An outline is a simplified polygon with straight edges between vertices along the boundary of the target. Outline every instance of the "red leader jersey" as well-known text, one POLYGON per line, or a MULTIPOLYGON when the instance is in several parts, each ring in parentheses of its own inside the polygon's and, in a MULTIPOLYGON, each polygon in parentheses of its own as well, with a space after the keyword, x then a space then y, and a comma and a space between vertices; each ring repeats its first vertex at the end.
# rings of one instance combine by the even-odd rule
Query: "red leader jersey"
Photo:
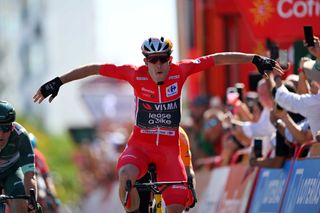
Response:
POLYGON ((113 64, 107 64, 101 65, 99 72, 101 75, 126 81, 130 83, 134 90, 135 102, 135 123, 132 135, 128 143, 143 141, 153 143, 167 145, 174 143, 178 143, 179 131, 178 127, 181 119, 181 94, 183 85, 189 75, 208 69, 214 65, 213 59, 207 56, 203 56, 193 60, 190 59, 170 64, 170 70, 167 77, 162 85, 157 85, 151 78, 148 72, 148 68, 144 65, 139 67, 132 65, 127 65, 117 66, 113 64))
POLYGON ((49 172, 49 168, 45 157, 37 148, 34 148, 35 158, 35 162, 36 170, 43 176, 47 176, 49 172))

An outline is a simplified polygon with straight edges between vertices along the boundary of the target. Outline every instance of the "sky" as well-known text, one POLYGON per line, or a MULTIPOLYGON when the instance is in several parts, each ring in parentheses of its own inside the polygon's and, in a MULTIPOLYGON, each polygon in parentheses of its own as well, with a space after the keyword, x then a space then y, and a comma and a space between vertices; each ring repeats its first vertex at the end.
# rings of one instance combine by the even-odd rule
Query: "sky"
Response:
POLYGON ((97 44, 98 42, 97 51, 99 60, 108 61, 110 60, 112 63, 119 64, 130 63, 138 65, 142 64, 143 57, 140 50, 141 45, 144 40, 150 37, 162 37, 169 38, 174 44, 173 48, 174 48, 173 56, 177 57, 178 51, 176 7, 176 0, 96 0, 96 17, 97 44))

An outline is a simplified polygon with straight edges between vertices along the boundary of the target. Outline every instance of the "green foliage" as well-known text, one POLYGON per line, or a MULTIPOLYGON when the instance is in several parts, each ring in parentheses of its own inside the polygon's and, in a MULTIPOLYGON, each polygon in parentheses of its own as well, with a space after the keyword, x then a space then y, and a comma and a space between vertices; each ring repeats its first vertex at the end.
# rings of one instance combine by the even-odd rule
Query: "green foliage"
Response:
POLYGON ((74 164, 72 157, 73 157, 74 149, 73 143, 66 134, 61 136, 52 136, 48 137, 48 143, 44 146, 39 142, 39 148, 44 154, 47 158, 48 163, 54 179, 59 197, 63 202, 74 202, 78 200, 81 193, 81 185, 79 182, 78 177, 79 177, 77 168, 74 164))
POLYGON ((81 185, 79 181, 79 172, 73 160, 73 156, 75 152, 76 148, 73 142, 67 133, 60 135, 51 135, 47 133, 41 128, 37 126, 36 122, 32 122, 33 124, 28 123, 22 119, 18 119, 18 122, 24 126, 28 131, 33 133, 37 139, 38 148, 45 156, 50 169, 50 172, 53 178, 56 188, 59 199, 64 203, 75 203, 79 200, 82 193, 81 185))

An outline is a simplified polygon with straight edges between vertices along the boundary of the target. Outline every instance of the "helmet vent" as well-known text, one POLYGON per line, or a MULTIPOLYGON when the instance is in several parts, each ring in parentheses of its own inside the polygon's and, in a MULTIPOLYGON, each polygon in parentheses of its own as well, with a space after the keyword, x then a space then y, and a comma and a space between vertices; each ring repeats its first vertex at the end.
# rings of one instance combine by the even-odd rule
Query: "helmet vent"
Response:
POLYGON ((155 51, 154 45, 152 43, 150 46, 153 51, 155 51))
POLYGON ((167 43, 164 48, 164 50, 169 48, 169 44, 167 43))
POLYGON ((144 49, 147 49, 145 50, 150 51, 150 49, 145 45, 144 44, 144 49))
POLYGON ((159 52, 162 46, 162 44, 160 42, 158 46, 158 50, 159 52))

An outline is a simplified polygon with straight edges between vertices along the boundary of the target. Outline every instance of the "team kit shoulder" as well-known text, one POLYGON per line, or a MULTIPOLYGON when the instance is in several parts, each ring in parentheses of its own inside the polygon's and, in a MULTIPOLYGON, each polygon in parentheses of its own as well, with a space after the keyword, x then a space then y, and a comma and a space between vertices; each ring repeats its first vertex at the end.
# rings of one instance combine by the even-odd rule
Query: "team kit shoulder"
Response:
POLYGON ((18 135, 25 134, 27 137, 28 135, 28 133, 26 129, 20 124, 16 122, 13 122, 13 128, 14 132, 18 135))

